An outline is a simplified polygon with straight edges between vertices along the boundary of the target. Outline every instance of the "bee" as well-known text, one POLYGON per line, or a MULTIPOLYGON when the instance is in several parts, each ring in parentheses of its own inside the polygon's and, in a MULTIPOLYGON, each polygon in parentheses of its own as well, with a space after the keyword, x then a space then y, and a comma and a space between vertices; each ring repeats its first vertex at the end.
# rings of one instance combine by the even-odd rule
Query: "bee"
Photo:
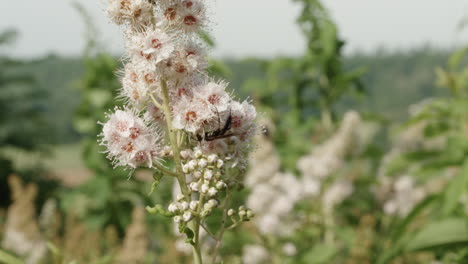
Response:
MULTIPOLYGON (((227 118, 225 123, 221 129, 221 127, 213 131, 207 132, 202 133, 204 134, 196 134, 195 136, 197 141, 201 142, 204 141, 212 141, 218 139, 226 138, 237 135, 234 133, 228 133, 231 128, 232 122, 232 115, 230 110, 227 118)), ((218 124, 221 124, 220 116, 218 111, 218 124)))

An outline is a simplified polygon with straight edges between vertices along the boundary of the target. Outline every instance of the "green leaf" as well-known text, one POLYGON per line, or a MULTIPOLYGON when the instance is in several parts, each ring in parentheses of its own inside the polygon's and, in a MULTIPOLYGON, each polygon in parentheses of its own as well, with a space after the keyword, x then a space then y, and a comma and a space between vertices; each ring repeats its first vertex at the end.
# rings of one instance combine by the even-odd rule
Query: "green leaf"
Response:
POLYGON ((309 252, 304 255, 303 260, 305 263, 314 264, 327 263, 331 263, 331 260, 337 252, 337 249, 333 246, 325 244, 319 244, 315 246, 309 252))
POLYGON ((182 232, 186 234, 187 238, 186 238, 185 242, 189 243, 193 245, 195 245, 194 238, 195 234, 194 233, 191 229, 185 226, 182 231, 182 232))
POLYGON ((170 217, 174 216, 174 214, 166 210, 159 204, 158 204, 153 207, 146 206, 146 209, 148 213, 153 214, 159 214, 165 216, 170 217))
POLYGON ((151 186, 150 192, 149 192, 148 196, 151 195, 159 184, 161 179, 163 176, 163 174, 162 173, 158 171, 159 172, 154 173, 153 176, 154 181, 151 186))
POLYGON ((448 187, 445 192, 444 202, 442 210, 443 214, 446 215, 450 214, 455 208, 462 194, 465 190, 468 183, 468 158, 464 162, 463 167, 460 171, 458 175, 449 183, 448 187))
POLYGON ((24 262, 20 259, 1 249, 0 250, 0 261, 1 263, 14 264, 24 264, 24 262))
POLYGON ((452 218, 434 222, 429 224, 425 227, 412 239, 408 242, 405 248, 405 251, 408 252, 427 249, 437 247, 460 243, 468 243, 468 227, 466 219, 460 218, 452 218))
POLYGON ((46 244, 48 249, 54 254, 52 255, 58 256, 62 255, 61 254, 60 250, 51 242, 47 242, 46 244))
POLYGON ((391 239, 393 241, 399 241, 403 234, 405 234, 406 228, 414 219, 417 216, 427 207, 437 200, 438 196, 434 195, 431 195, 426 198, 416 205, 406 217, 396 225, 392 232, 391 239))

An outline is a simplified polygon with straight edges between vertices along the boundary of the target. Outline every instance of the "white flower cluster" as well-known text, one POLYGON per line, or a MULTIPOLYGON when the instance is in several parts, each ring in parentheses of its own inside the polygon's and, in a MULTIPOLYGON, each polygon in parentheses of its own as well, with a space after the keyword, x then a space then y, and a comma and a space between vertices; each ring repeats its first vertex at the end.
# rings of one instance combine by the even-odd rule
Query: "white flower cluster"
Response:
POLYGON ((341 126, 335 135, 324 143, 314 148, 311 154, 303 157, 299 160, 297 166, 299 170, 305 178, 319 179, 323 179, 327 177, 342 166, 343 162, 343 158, 352 145, 352 144, 358 136, 358 129, 361 124, 359 113, 353 111, 349 111, 344 116, 341 126))
MULTIPOLYGON (((332 173, 340 168, 343 162, 344 155, 358 135, 357 130, 360 125, 359 115, 355 112, 348 112, 345 116, 342 124, 339 130, 330 140, 319 146, 308 156, 301 158, 297 165, 303 177, 297 177, 290 173, 280 172, 280 160, 271 141, 266 136, 257 136, 256 140, 259 147, 256 152, 252 153, 250 161, 250 169, 245 180, 246 186, 250 188, 251 192, 246 204, 256 212, 255 222, 261 233, 268 234, 287 235, 294 227, 289 218, 290 214, 296 203, 309 197, 318 196, 322 190, 322 181, 332 173)), ((323 191, 322 202, 324 208, 330 208, 339 203, 354 191, 351 181, 344 179, 339 179, 323 191)))
POLYGON ((392 215, 398 215, 403 217, 407 215, 417 203, 423 199, 426 195, 426 191, 421 187, 417 187, 414 182, 412 177, 408 175, 405 175, 400 177, 394 182, 392 187, 393 191, 391 197, 385 202, 384 207, 384 213, 392 215))
POLYGON ((110 1, 107 9, 107 13, 113 22, 119 25, 126 23, 130 24, 132 26, 148 25, 150 22, 152 6, 150 2, 146 0, 113 0, 110 1))
POLYGON ((139 166, 145 166, 151 168, 154 162, 159 162, 158 156, 160 148, 160 135, 158 129, 147 125, 145 121, 139 117, 132 111, 128 109, 116 109, 116 111, 108 116, 108 122, 104 124, 102 135, 102 143, 107 149, 108 157, 113 160, 114 164, 135 168, 139 166))
MULTIPOLYGON (((423 183, 416 183, 413 178, 414 172, 420 168, 421 163, 413 163, 404 170, 396 175, 389 175, 389 169, 392 165, 394 161, 411 152, 420 150, 431 151, 437 151, 445 148, 446 144, 446 136, 441 136, 426 138, 424 135, 427 124, 424 120, 406 127, 392 138, 392 148, 383 158, 379 167, 377 175, 378 179, 378 183, 373 190, 376 197, 382 204, 385 213, 391 215, 396 215, 400 217, 406 216, 414 207, 419 202, 429 194, 439 191, 453 175, 453 171, 448 170, 442 175, 434 179, 430 179, 423 183)), ((410 106, 409 112, 410 116, 414 117, 420 113, 433 100, 429 99, 410 106)))
MULTIPOLYGON (((255 122, 256 110, 248 101, 238 102, 226 91, 227 83, 223 81, 216 81, 209 77, 206 71, 208 64, 205 50, 197 33, 208 24, 206 8, 202 0, 160 0, 156 1, 140 0, 109 0, 107 12, 113 22, 125 26, 126 62, 121 74, 122 89, 121 96, 127 102, 128 106, 109 116, 112 120, 125 118, 134 123, 150 122, 151 126, 140 126, 141 131, 158 139, 157 131, 148 131, 156 127, 164 127, 167 119, 163 104, 167 103, 172 119, 171 127, 185 132, 191 145, 198 145, 204 153, 214 153, 225 158, 231 162, 232 166, 245 165, 250 139, 256 130, 255 122), (139 118, 144 117, 144 122, 139 118)), ((137 146, 122 147, 111 137, 117 133, 115 125, 106 122, 103 143, 109 150, 110 157, 116 160, 116 164, 134 168, 141 165, 150 167, 158 154, 164 146, 143 144, 147 149, 139 154, 144 161, 135 160, 137 146)), ((153 144, 154 138, 144 137, 153 144)))

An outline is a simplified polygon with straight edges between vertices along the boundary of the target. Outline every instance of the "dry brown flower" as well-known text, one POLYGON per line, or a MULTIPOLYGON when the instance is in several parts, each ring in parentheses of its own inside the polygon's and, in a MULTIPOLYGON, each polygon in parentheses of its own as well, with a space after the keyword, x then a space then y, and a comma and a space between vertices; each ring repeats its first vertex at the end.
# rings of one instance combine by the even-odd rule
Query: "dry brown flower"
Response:
POLYGON ((127 229, 122 249, 120 251, 117 259, 117 263, 126 264, 132 264, 143 263, 146 255, 149 242, 148 237, 148 233, 146 228, 145 217, 145 209, 141 207, 137 207, 133 209, 132 218, 132 222, 127 229))
POLYGON ((4 229, 5 230, 2 245, 6 249, 10 250, 25 258, 27 264, 39 263, 45 256, 47 252, 46 245, 40 233, 38 224, 36 218, 34 202, 38 191, 36 184, 30 184, 24 185, 21 179, 16 175, 9 175, 8 182, 11 190, 13 203, 8 208, 6 221, 4 229))

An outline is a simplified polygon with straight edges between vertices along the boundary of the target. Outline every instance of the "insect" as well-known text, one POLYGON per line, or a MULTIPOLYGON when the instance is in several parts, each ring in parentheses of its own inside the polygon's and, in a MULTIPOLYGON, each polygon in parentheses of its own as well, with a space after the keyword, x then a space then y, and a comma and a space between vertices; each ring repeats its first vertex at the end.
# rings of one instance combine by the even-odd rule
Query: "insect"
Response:
MULTIPOLYGON (((228 116, 226 122, 222 128, 221 127, 216 130, 208 132, 204 132, 203 134, 196 134, 196 140, 200 142, 203 141, 213 141, 213 140, 225 138, 236 135, 235 133, 229 133, 227 132, 231 129, 232 119, 231 111, 230 111, 228 116)), ((218 114, 218 124, 221 124, 219 113, 218 114)))

